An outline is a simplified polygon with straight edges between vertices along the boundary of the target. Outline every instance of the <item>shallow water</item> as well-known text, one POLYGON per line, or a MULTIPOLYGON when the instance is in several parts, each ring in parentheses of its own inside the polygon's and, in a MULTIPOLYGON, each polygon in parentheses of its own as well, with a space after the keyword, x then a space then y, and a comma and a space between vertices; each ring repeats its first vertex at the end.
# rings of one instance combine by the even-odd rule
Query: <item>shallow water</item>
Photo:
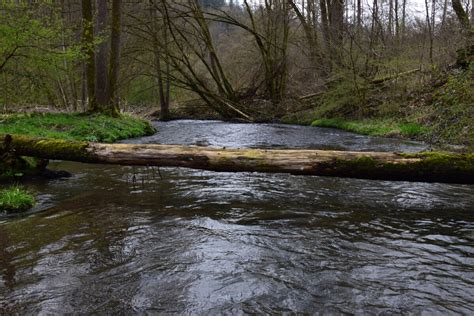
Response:
MULTIPOLYGON (((453 313, 473 314, 474 307, 474 186, 361 180, 251 173, 222 173, 176 168, 142 168, 92 165, 58 162, 53 167, 73 172, 73 178, 30 184, 31 189, 38 192, 41 203, 34 212, 26 216, 0 219, 0 312, 27 313, 172 313, 191 314, 313 312, 336 313, 453 313)), ((132 142, 188 144, 222 147, 275 147, 328 148, 358 150, 418 151, 426 148, 422 143, 361 136, 330 129, 266 124, 250 125, 195 121, 157 123, 159 134, 132 142)))

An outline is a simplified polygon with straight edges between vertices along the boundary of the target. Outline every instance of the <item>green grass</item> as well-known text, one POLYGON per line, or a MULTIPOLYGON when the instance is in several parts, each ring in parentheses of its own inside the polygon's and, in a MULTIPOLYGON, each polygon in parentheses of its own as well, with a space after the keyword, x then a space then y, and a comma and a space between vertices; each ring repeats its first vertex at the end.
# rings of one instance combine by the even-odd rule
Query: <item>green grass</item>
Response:
MULTIPOLYGON (((24 114, 0 115, 0 134, 12 134, 70 140, 75 140, 97 142, 113 142, 122 139, 151 135, 155 132, 149 122, 129 115, 122 115, 116 118, 103 115, 91 115, 63 113, 28 113, 24 114)), ((0 159, 0 179, 4 178, 8 179, 36 173, 36 163, 26 158, 13 157, 0 159)))
POLYGON ((0 211, 8 213, 13 213, 22 212, 27 210, 34 206, 35 202, 35 197, 27 191, 21 187, 15 185, 6 189, 0 190, 0 211))
POLYGON ((95 115, 89 116, 81 114, 55 113, 49 113, 45 114, 37 113, 22 114, 6 115, 0 116, 0 134, 17 134, 38 137, 42 137, 99 142, 113 142, 122 139, 144 136, 155 133, 149 122, 129 115, 122 115, 117 118, 101 115, 95 115))
POLYGON ((403 124, 398 124, 398 128, 402 136, 411 138, 420 136, 424 134, 428 131, 428 129, 417 123, 401 123, 403 124))
POLYGON ((328 119, 325 118, 314 120, 311 125, 319 127, 328 127, 341 129, 360 134, 375 136, 395 136, 397 135, 405 137, 414 137, 419 136, 426 132, 426 128, 416 123, 397 123, 392 121, 372 120, 348 120, 337 118, 332 118, 328 119))

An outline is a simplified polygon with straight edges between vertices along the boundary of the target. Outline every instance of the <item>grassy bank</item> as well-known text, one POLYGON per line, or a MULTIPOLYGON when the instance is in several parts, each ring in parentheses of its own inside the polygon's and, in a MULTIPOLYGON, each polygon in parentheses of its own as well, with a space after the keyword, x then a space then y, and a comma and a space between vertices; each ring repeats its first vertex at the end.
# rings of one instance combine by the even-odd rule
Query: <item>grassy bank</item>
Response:
MULTIPOLYGON (((144 136, 153 134, 155 131, 149 122, 129 115, 123 115, 117 118, 101 115, 96 115, 88 116, 81 114, 57 113, 27 113, 25 114, 18 114, 4 115, 0 116, 0 135, 5 134, 10 134, 25 135, 35 137, 44 137, 71 140, 76 140, 96 142, 113 142, 122 139, 144 136)), ((20 177, 35 175, 44 171, 44 166, 33 158, 17 157, 12 153, 4 153, 0 147, 0 180, 7 180, 20 177)))
POLYGON ((21 187, 15 185, 5 189, 0 190, 0 213, 16 213, 25 211, 33 207, 35 203, 35 197, 26 190, 21 187))
POLYGON ((474 147, 474 64, 463 70, 458 69, 445 73, 417 73, 405 78, 374 84, 360 81, 356 84, 352 81, 344 78, 330 85, 327 90, 308 102, 309 110, 302 111, 288 115, 282 120, 287 123, 310 124, 314 126, 338 128, 357 133, 371 135, 409 138, 422 140, 435 144, 456 144, 474 147), (424 79, 424 84, 420 84, 422 78, 429 77, 429 80, 424 79))
POLYGON ((337 118, 331 119, 320 119, 314 120, 311 124, 312 126, 336 128, 360 134, 375 136, 398 136, 408 138, 416 138, 429 133, 429 128, 423 126, 417 123, 399 123, 395 121, 381 120, 374 119, 372 120, 361 120, 353 121, 337 118))
POLYGON ((122 139, 144 136, 155 132, 149 122, 129 115, 123 115, 117 118, 101 115, 96 115, 88 116, 81 114, 53 113, 29 113, 27 114, 16 114, 0 116, 0 134, 17 134, 38 137, 44 137, 97 142, 113 142, 122 139))

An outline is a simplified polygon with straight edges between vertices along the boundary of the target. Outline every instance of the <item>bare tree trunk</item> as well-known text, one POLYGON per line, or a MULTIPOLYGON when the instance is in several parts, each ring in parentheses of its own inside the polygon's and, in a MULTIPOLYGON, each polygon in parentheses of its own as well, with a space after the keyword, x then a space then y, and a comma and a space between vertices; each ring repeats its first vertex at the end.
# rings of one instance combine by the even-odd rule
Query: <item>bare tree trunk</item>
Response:
POLYGON ((362 0, 357 0, 357 27, 359 31, 362 25, 362 0))
POLYGON ((307 16, 304 15, 304 11, 301 11, 298 7, 297 3, 293 0, 288 0, 293 9, 303 28, 306 39, 308 43, 309 49, 309 54, 311 62, 313 66, 320 65, 321 61, 319 57, 321 55, 318 41, 316 25, 313 25, 312 22, 311 11, 312 13, 311 4, 311 0, 308 0, 307 4, 308 6, 307 11, 306 9, 307 16))
MULTIPOLYGON (((165 62, 165 76, 163 76, 162 63, 162 53, 159 41, 160 41, 158 35, 160 32, 160 27, 157 22, 158 18, 156 14, 157 11, 153 4, 153 0, 150 0, 150 16, 152 20, 151 24, 153 28, 152 32, 153 44, 153 51, 155 58, 155 64, 159 97, 160 107, 160 118, 162 121, 166 121, 170 119, 169 106, 169 63, 165 62), (164 81, 166 78, 166 88, 164 81)), ((163 36, 162 40, 164 43, 165 50, 167 50, 167 44, 168 40, 167 35, 167 27, 163 24, 162 29, 163 36)))
POLYGON ((266 93, 274 105, 279 104, 286 92, 287 70, 287 54, 289 34, 289 7, 287 1, 276 1, 275 3, 265 2, 265 6, 260 8, 260 14, 264 23, 262 32, 257 26, 257 20, 253 11, 247 0, 244 0, 245 8, 251 22, 250 29, 262 57, 263 66, 265 67, 265 79, 266 93))
POLYGON ((119 109, 117 87, 120 63, 121 39, 121 20, 122 0, 113 0, 112 3, 111 44, 109 70, 109 76, 107 91, 107 96, 108 102, 107 107, 102 110, 102 112, 107 113, 111 115, 118 115, 120 110, 119 109))
POLYGON ((462 29, 462 33, 465 39, 465 47, 459 50, 458 51, 457 62, 458 66, 467 67, 474 59, 474 28, 472 27, 471 22, 467 13, 464 9, 460 0, 452 0, 452 6, 459 21, 461 25, 462 29))
POLYGON ((403 39, 405 35, 406 29, 406 4, 407 0, 403 0, 402 7, 402 17, 401 38, 403 39))
POLYGON ((328 11, 327 0, 320 0, 321 19, 322 27, 322 32, 327 52, 331 51, 331 44, 330 37, 329 22, 328 11))
POLYGON ((395 0, 394 5, 395 23, 395 35, 397 44, 399 44, 400 34, 400 30, 399 11, 399 0, 395 0))
POLYGON ((429 47, 429 59, 431 64, 433 64, 433 30, 432 26, 433 24, 432 19, 430 15, 428 0, 425 0, 426 21, 428 31, 429 47))
POLYGON ((95 92, 95 53, 94 42, 93 23, 93 19, 92 0, 82 0, 82 36, 83 50, 86 56, 85 61, 87 93, 88 97, 88 110, 91 112, 95 112, 98 110, 96 101, 95 92))
POLYGON ((104 106, 108 104, 107 93, 107 85, 108 75, 107 71, 108 57, 108 37, 106 33, 107 19, 107 1, 101 0, 96 0, 97 12, 97 28, 96 33, 101 39, 101 41, 97 48, 96 61, 96 83, 95 87, 97 102, 100 106, 104 106))
POLYGON ((471 21, 474 21, 474 0, 471 0, 471 18, 470 16, 471 21))
POLYGON ((465 32, 471 32, 470 27, 470 23, 468 14, 467 14, 462 5, 461 0, 452 0, 452 6, 459 21, 462 27, 465 32))
POLYGON ((443 11, 441 23, 441 29, 445 30, 444 29, 446 21, 448 5, 448 0, 444 0, 443 5, 443 11))
POLYGON ((81 103, 82 111, 86 111, 87 107, 87 100, 88 96, 87 85, 87 67, 85 62, 82 62, 81 73, 81 103))
POLYGON ((336 52, 338 56, 342 47, 343 38, 344 22, 344 0, 332 0, 330 7, 330 23, 331 35, 332 45, 336 52))
POLYGON ((393 4, 393 0, 389 0, 389 5, 388 22, 388 31, 389 37, 392 37, 393 33, 393 10, 394 5, 393 4))

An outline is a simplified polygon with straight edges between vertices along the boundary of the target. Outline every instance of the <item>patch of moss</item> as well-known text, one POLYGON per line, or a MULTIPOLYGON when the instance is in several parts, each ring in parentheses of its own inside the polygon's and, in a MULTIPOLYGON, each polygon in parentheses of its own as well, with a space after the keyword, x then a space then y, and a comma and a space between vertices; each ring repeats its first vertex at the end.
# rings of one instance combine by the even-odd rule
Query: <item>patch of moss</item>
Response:
POLYGON ((41 153, 41 157, 51 157, 51 159, 67 159, 72 157, 76 159, 79 157, 84 157, 84 161, 88 159, 86 148, 88 147, 88 143, 84 141, 74 141, 58 139, 51 139, 31 138, 23 136, 15 135, 12 142, 13 147, 22 152, 29 155, 31 151, 31 155, 41 153))
POLYGON ((448 170, 474 174, 474 154, 470 153, 461 154, 457 153, 443 152, 433 152, 426 152, 411 154, 405 153, 399 154, 406 158, 420 158, 419 167, 430 169, 438 169, 442 168, 448 170))
POLYGON ((25 211, 29 209, 34 206, 35 202, 35 198, 28 191, 21 187, 17 186, 12 186, 6 189, 0 190, 0 211, 8 213, 16 213, 25 211))
MULTIPOLYGON (((71 156, 77 157, 83 156, 88 142, 112 142, 122 139, 151 135, 156 132, 149 122, 129 115, 122 115, 118 117, 111 117, 103 115, 87 115, 75 113, 26 113, 22 114, 4 115, 0 116, 0 134, 13 134, 13 146, 17 148, 21 147, 23 154, 32 151, 45 153, 44 157, 53 157, 57 159, 66 159, 71 156), (32 137, 47 138, 38 140, 28 140, 24 136, 32 137)), ((36 160, 27 158, 17 157, 12 153, 6 153, 0 149, 0 178, 6 178, 19 177, 25 175, 33 175, 37 170, 36 160)))
POLYGON ((401 157, 414 159, 405 163, 398 161, 391 162, 379 161, 371 157, 361 157, 357 159, 352 159, 346 160, 340 159, 321 165, 318 173, 322 175, 354 177, 358 178, 375 179, 434 182, 440 182, 474 184, 474 154, 461 154, 445 152, 425 152, 414 154, 397 154, 401 157))
POLYGON ((129 115, 122 115, 118 117, 111 117, 104 115, 86 115, 75 113, 29 113, 25 114, 15 114, 1 117, 0 134, 11 134, 60 139, 96 142, 113 142, 122 139, 144 136, 153 134, 155 131, 149 122, 129 115))

